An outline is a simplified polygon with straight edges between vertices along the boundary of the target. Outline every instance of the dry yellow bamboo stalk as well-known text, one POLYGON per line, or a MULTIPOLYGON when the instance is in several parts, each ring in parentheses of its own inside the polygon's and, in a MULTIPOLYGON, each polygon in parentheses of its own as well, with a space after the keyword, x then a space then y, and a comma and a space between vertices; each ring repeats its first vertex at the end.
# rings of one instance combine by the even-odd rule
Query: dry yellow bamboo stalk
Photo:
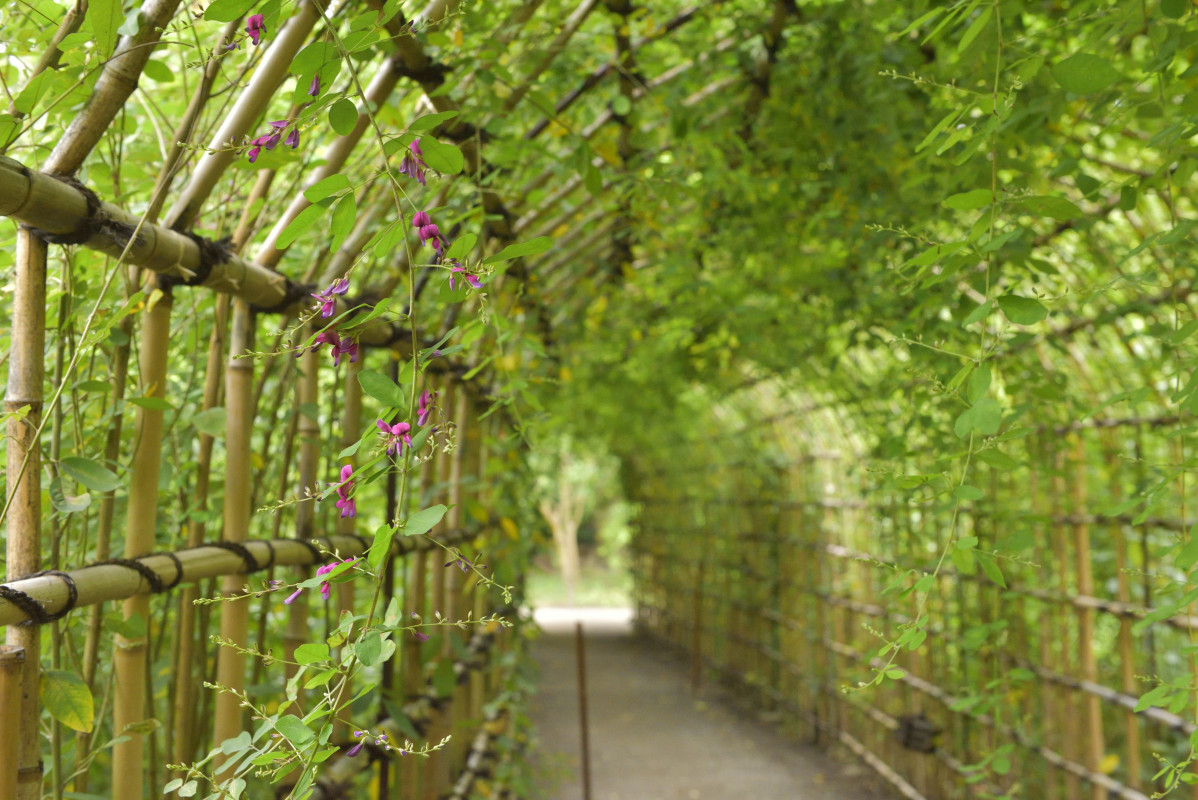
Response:
MULTIPOLYGON (((133 458, 126 527, 125 558, 134 558, 154 550, 163 431, 163 410, 139 406, 137 414, 137 446, 133 458)), ((147 654, 145 636, 130 639, 117 634, 114 648, 113 665, 115 684, 113 704, 114 731, 120 736, 130 727, 146 719, 145 695, 147 654)), ((145 396, 164 397, 170 336, 171 297, 168 291, 146 311, 141 339, 139 359, 142 391, 145 396)), ((143 797, 143 739, 141 733, 130 733, 113 747, 113 796, 129 799, 143 797)), ((140 594, 129 598, 124 602, 123 617, 127 621, 136 616, 149 625, 149 595, 140 594)))
MULTIPOLYGON (((173 759, 176 764, 188 763, 194 757, 195 715, 195 632, 196 610, 193 602, 198 596, 198 588, 187 584, 180 593, 178 628, 179 641, 176 679, 174 685, 174 712, 173 759)), ((224 354, 230 301, 226 295, 216 299, 213 329, 209 345, 202 405, 205 410, 218 406, 223 374, 221 367, 224 354)), ((214 437, 200 433, 196 481, 193 493, 193 500, 197 511, 207 511, 214 437)), ((205 539, 206 525, 201 514, 196 514, 190 522, 188 529, 188 547, 198 546, 205 539)))
MULTIPOLYGON (((343 448, 358 441, 362 428, 362 392, 358 377, 364 364, 360 361, 347 365, 342 403, 342 433, 341 444, 343 448)), ((338 608, 340 614, 353 613, 354 607, 354 582, 340 583, 337 588, 338 608)), ((355 517, 338 517, 336 521, 336 532, 342 535, 353 535, 355 531, 355 517)), ((334 724, 334 741, 345 741, 349 739, 349 730, 348 723, 339 718, 334 724)), ((342 685, 342 689, 335 706, 339 707, 353 695, 350 676, 347 676, 342 685)))
MULTIPOLYGON (((312 300, 305 287, 270 269, 233 255, 219 265, 205 262, 199 245, 189 237, 163 226, 144 223, 138 229, 139 216, 102 201, 95 216, 89 211, 87 195, 74 186, 37 171, 31 170, 10 158, 0 156, 0 214, 54 235, 69 235, 88 230, 89 236, 81 245, 117 257, 124 252, 129 235, 137 228, 138 235, 126 255, 126 262, 172 278, 189 280, 202 273, 208 276, 198 285, 232 296, 261 308, 284 312, 295 311, 311 305, 312 300)), ((410 349, 406 326, 376 320, 361 332, 360 343, 369 346, 393 346, 403 352, 410 349)), ((338 312, 346 311, 347 306, 339 299, 338 312)), ((344 324, 353 324, 350 317, 344 324)))
MULTIPOLYGON (((251 454, 250 439, 253 428, 253 359, 240 356, 253 348, 253 312, 245 301, 234 302, 228 361, 226 369, 226 459, 223 540, 242 544, 248 540, 251 511, 250 491, 251 471, 251 454)), ((245 656, 231 647, 222 647, 217 653, 217 683, 229 691, 221 691, 216 695, 213 743, 218 746, 227 739, 237 736, 242 730, 241 699, 233 692, 240 693, 245 686, 245 656)), ((244 649, 248 641, 248 601, 243 600, 225 600, 221 605, 220 635, 224 640, 244 649)), ((238 594, 244 581, 234 574, 223 577, 221 588, 225 596, 238 594)))
MULTIPOLYGON (((221 547, 201 546, 168 554, 154 554, 135 560, 154 573, 167 586, 180 578, 173 559, 177 559, 182 568, 182 584, 217 577, 243 574, 246 565, 241 557, 221 547)), ((72 609, 106 601, 123 599, 149 591, 145 580, 137 571, 118 564, 102 564, 82 568, 66 573, 78 593, 72 609)), ((70 594, 66 581, 55 575, 41 575, 5 583, 7 587, 21 592, 37 602, 46 614, 57 614, 67 610, 70 594)), ((252 559, 259 564, 271 563, 272 553, 276 566, 309 566, 317 563, 307 543, 292 539, 250 541, 243 543, 252 559)), ((314 540, 313 544, 346 557, 361 555, 366 551, 357 537, 331 536, 314 540)), ((407 537, 393 541, 392 550, 398 556, 435 549, 435 545, 422 537, 407 537)), ((0 599, 0 626, 13 626, 29 619, 24 612, 8 600, 0 599)), ((465 540, 467 533, 460 530, 439 534, 439 540, 447 544, 456 544, 465 540)), ((24 627, 11 630, 30 630, 24 627)))
MULTIPOLYGON (((448 495, 449 508, 444 523, 448 529, 457 529, 461 526, 463 495, 462 478, 468 471, 466 456, 471 448, 476 425, 470 417, 471 409, 468 393, 456 380, 451 380, 452 396, 446 399, 447 408, 453 408, 453 418, 458 426, 456 434, 457 446, 451 456, 448 495)), ((466 687, 459 683, 455 683, 448 712, 448 732, 455 734, 449 746, 448 757, 441 762, 445 770, 438 782, 442 791, 450 785, 452 775, 464 758, 469 743, 461 734, 463 717, 466 710, 466 687)), ((449 619, 456 620, 465 614, 464 575, 456 566, 446 567, 445 614, 449 619)), ((452 659, 454 652, 450 637, 460 635, 456 629, 448 628, 443 638, 442 659, 452 659)))
MULTIPOLYGON (((44 368, 46 269, 46 244, 25 227, 17 230, 15 284, 12 305, 12 340, 4 408, 11 416, 7 422, 6 464, 8 512, 6 534, 6 567, 9 580, 38 571, 40 566, 41 504, 41 447, 34 434, 42 419, 44 368), (23 419, 14 415, 27 410, 23 419)), ((37 627, 7 629, 6 644, 24 649, 29 656, 23 671, 20 712, 15 721, 17 729, 26 732, 19 744, 19 783, 16 800, 37 800, 41 794, 42 771, 40 758, 39 713, 38 700, 40 633, 37 627)))
MULTIPOLYGON (((1103 726, 1100 698, 1092 693, 1085 693, 1082 698, 1084 717, 1084 727, 1083 763, 1089 769, 1098 773, 1103 755, 1103 726)), ((1095 611, 1091 608, 1078 607, 1078 658, 1080 678, 1097 684, 1098 670, 1094 652, 1095 611)), ((1093 596, 1094 587, 1091 566, 1089 525, 1080 520, 1073 527, 1078 595, 1093 596)), ((1080 435, 1075 438, 1071 468, 1071 498, 1074 511, 1079 515, 1085 513, 1087 497, 1087 467, 1084 441, 1080 435)), ((1101 786, 1091 785, 1091 800, 1104 800, 1106 792, 1101 786)))
MULTIPOLYGON (((26 655, 22 647, 0 646, 0 720, 12 721, 20 719, 22 686, 22 674, 26 655)), ((38 738, 34 736, 22 737, 20 727, 14 727, 9 721, 8 734, 0 738, 0 800, 14 800, 17 796, 19 765, 19 744, 23 738, 38 738)))
MULTIPOLYGON (((313 489, 317 484, 321 436, 317 418, 319 393, 319 354, 309 351, 300 358, 298 378, 296 382, 299 402, 299 419, 298 426, 300 441, 298 488, 301 494, 313 489)), ((302 594, 289 607, 287 627, 284 637, 285 657, 291 662, 296 648, 306 642, 309 636, 307 594, 302 594)), ((296 538, 306 540, 312 538, 315 518, 315 501, 302 499, 296 507, 296 538)), ((291 678, 299 667, 288 664, 286 668, 286 677, 291 678)), ((298 577, 301 581, 309 576, 309 570, 303 570, 298 577)), ((310 332, 306 327, 301 336, 310 332)))
POLYGON ((191 228, 199 216, 203 205, 228 167, 238 156, 237 147, 269 104, 276 91, 288 74, 288 68, 320 18, 318 4, 312 0, 304 0, 293 15, 270 41, 264 57, 254 70, 249 82, 211 140, 208 150, 192 170, 190 180, 166 216, 166 226, 174 230, 185 230, 191 228))
MULTIPOLYGON (((1127 785, 1136 791, 1142 788, 1141 771, 1142 767, 1140 723, 1133 709, 1126 709, 1124 713, 1124 728, 1126 763, 1125 772, 1127 785)), ((1132 634, 1132 620, 1126 617, 1120 617, 1117 644, 1120 660, 1120 688, 1126 694, 1133 696, 1137 694, 1135 649, 1132 634)), ((1115 552, 1115 566, 1117 585, 1117 596, 1120 603, 1130 605, 1131 599, 1127 545, 1122 522, 1114 522, 1108 527, 1115 552)), ((1106 468, 1107 492, 1113 504, 1120 503, 1124 497, 1115 447, 1108 436, 1104 441, 1104 463, 1106 468)))
MULTIPOLYGON (((406 584, 404 600, 406 608, 423 618, 428 616, 428 572, 430 560, 422 550, 412 555, 409 573, 410 577, 406 584)), ((422 643, 410 636, 402 644, 402 669, 401 684, 403 688, 402 698, 406 701, 414 699, 420 691, 423 679, 422 643)), ((423 770, 416 764, 409 762, 401 767, 398 780, 400 800, 415 800, 419 795, 420 780, 423 770)), ((423 501, 429 494, 434 481, 434 460, 427 460, 420 465, 418 497, 423 501)), ((416 537, 420 540, 428 542, 427 537, 416 537)), ((426 382, 426 388, 433 389, 426 382)))

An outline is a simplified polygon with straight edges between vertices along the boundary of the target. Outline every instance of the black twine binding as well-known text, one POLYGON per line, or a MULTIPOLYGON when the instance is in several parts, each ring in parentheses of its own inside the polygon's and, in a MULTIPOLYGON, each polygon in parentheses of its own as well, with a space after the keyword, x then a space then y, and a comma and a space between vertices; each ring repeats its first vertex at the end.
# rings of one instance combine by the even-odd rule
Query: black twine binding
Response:
POLYGON ((269 570, 274 567, 276 560, 276 553, 274 545, 271 540, 264 540, 263 543, 268 547, 269 559, 267 563, 260 568, 269 570))
POLYGON ((249 573, 261 570, 263 568, 248 549, 240 543, 228 541, 218 541, 214 542, 207 542, 204 546, 220 548, 236 554, 242 559, 244 567, 242 573, 249 573))
POLYGON ((193 277, 185 280, 175 279, 179 285, 193 286, 202 285, 208 280, 214 268, 229 261, 232 255, 230 248, 231 237, 226 237, 219 240, 212 240, 190 231, 183 231, 179 234, 192 240, 198 246, 200 258, 198 266, 193 277))
POLYGON ((107 221, 102 213, 102 204, 97 194, 72 176, 53 174, 49 176, 73 188, 84 196, 87 206, 87 216, 77 230, 67 234, 56 234, 27 225, 31 233, 49 244, 66 245, 77 245, 84 244, 102 229, 107 221))
POLYGON ((17 624, 20 626, 43 625, 63 618, 75 608, 78 600, 78 590, 73 578, 67 573, 56 570, 45 570, 25 576, 21 580, 49 575, 61 579, 67 586, 68 598, 62 609, 54 613, 47 612, 39 602, 29 595, 8 585, 0 584, 0 597, 17 607, 29 618, 17 624))
POLYGON ((165 556, 171 560, 176 570, 176 575, 173 581, 168 585, 164 586, 163 591, 165 592, 173 590, 183 581, 184 575, 184 568, 178 556, 173 552, 163 552, 156 555, 165 556))
POLYGON ((288 280, 286 284, 283 298, 272 306, 264 306, 256 304, 251 304, 251 310, 257 313, 280 313, 288 310, 297 302, 313 293, 316 289, 316 284, 300 283, 288 280))
POLYGON ((319 548, 311 541, 306 539, 297 539, 296 542, 301 545, 307 548, 312 556, 313 564, 319 563, 322 559, 323 555, 319 548))
POLYGON ((156 572, 138 560, 121 558, 112 558, 89 565, 93 567, 108 565, 120 566, 138 573, 149 587, 151 593, 162 593, 165 589, 161 579, 156 572))

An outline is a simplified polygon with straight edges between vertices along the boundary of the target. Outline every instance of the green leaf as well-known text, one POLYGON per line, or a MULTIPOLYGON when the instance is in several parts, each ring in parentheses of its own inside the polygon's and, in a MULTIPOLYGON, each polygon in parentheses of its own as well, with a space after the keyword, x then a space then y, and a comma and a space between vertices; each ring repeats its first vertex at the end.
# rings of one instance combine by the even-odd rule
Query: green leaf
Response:
POLYGON ((91 502, 91 496, 86 492, 78 496, 70 496, 65 493, 62 476, 57 476, 51 482, 49 488, 50 499, 54 508, 63 513, 73 513, 82 511, 89 507, 91 502))
POLYGON ((300 719, 293 715, 286 715, 279 718, 275 723, 275 727, 281 735, 294 745, 301 748, 315 740, 315 734, 300 719))
POLYGON ((963 35, 957 46, 957 52, 959 53, 965 50, 977 37, 985 28, 989 21, 993 10, 993 6, 987 5, 981 11, 963 35))
POLYGON ((624 116, 631 113, 632 105, 629 99, 623 95, 619 95, 613 99, 611 106, 613 113, 619 116, 624 116))
POLYGON ((976 189, 966 192, 952 195, 941 202, 944 207, 955 210, 974 210, 983 208, 990 205, 993 201, 993 192, 988 189, 976 189))
POLYGON ((359 115, 356 105, 345 97, 335 102, 329 110, 328 117, 330 125, 337 134, 345 136, 352 132, 357 123, 359 115))
POLYGON ((144 74, 152 80, 161 83, 169 83, 173 81, 175 77, 174 72, 168 67, 160 61, 151 60, 146 63, 144 69, 144 74))
POLYGON ((991 448, 980 451, 975 454, 976 458, 982 462, 996 469, 1003 470, 1010 470, 1018 468, 1019 463, 1010 456, 996 449, 991 448))
POLYGON ((1163 16, 1170 19, 1179 19, 1184 15, 1189 4, 1184 0, 1161 0, 1160 9, 1163 16))
POLYGON ((983 493, 979 488, 968 485, 960 485, 954 490, 954 494, 959 500, 974 501, 979 500, 983 498, 983 493))
POLYGON ((284 248, 289 246, 297 239, 300 234, 317 227, 319 222, 326 214, 331 201, 325 200, 302 210, 286 227, 280 234, 277 241, 279 247, 284 248))
POLYGON ((521 243, 510 245, 494 255, 484 259, 484 263, 496 263, 522 257, 543 254, 552 248, 553 242, 550 237, 543 236, 521 243))
POLYGON ((978 366, 970 377, 968 387, 968 398, 971 405, 976 403, 985 396, 991 384, 991 369, 989 363, 984 362, 978 366))
POLYGON ((341 246, 352 230, 357 217, 357 208, 354 196, 351 192, 344 195, 337 203, 334 210, 330 226, 332 237, 329 248, 330 252, 336 252, 341 246))
POLYGON ((115 490, 120 484, 118 476, 110 470, 93 460, 80 457, 65 457, 59 462, 59 466, 63 473, 88 489, 99 492, 107 492, 115 490))
POLYGON ((94 702, 87 684, 78 676, 70 672, 58 670, 44 670, 40 677, 39 691, 41 702, 54 719, 71 729, 82 732, 91 732, 94 722, 94 702))
POLYGON ((358 381, 363 391, 380 402, 386 407, 399 408, 406 406, 408 400, 405 396, 402 388, 389 377, 378 372, 370 370, 364 370, 358 374, 358 381))
POLYGON ((379 631, 371 630, 365 633, 355 646, 354 652, 363 665, 367 667, 372 667, 377 665, 381 659, 383 647, 383 641, 379 631))
POLYGON ((340 173, 335 173, 326 177, 303 191, 304 197, 311 203, 316 203, 326 198, 350 188, 351 184, 348 178, 340 173))
POLYGON ((1020 325, 1031 325, 1042 321, 1047 317, 1048 311, 1041 303, 1034 299, 1013 295, 1004 295, 998 299, 999 307, 1010 322, 1020 325))
POLYGON ((125 22, 120 0, 92 0, 88 3, 86 22, 94 34, 97 47, 102 59, 107 59, 112 56, 118 36, 118 29, 125 22))
POLYGON ((421 535, 427 532, 440 522, 448 510, 447 506, 439 504, 417 512, 409 517, 404 526, 403 531, 405 536, 421 535))
POLYGON ((962 323, 962 327, 966 327, 984 319, 988 316, 992 309, 994 304, 994 300, 989 300, 977 306, 965 319, 962 323))
POLYGON ((1003 588, 1007 588, 1004 577, 999 567, 995 558, 990 553, 978 552, 975 555, 977 562, 981 568, 983 573, 992 581, 1003 588))
POLYGON ((323 643, 307 643, 296 648, 294 655, 296 662, 302 665, 306 665, 321 662, 327 660, 330 655, 330 649, 328 645, 323 643))
POLYGON ((984 397, 975 404, 973 409, 975 417, 975 429, 983 435, 988 436, 994 435, 999 429, 1001 424, 1002 412, 1001 406, 996 399, 989 397, 984 397))
POLYGON ((1088 94, 1106 89, 1122 78, 1121 74, 1111 66, 1108 61, 1096 55, 1088 53, 1077 53, 1054 65, 1051 70, 1053 77, 1061 87, 1076 94, 1088 94))
POLYGON ((151 396, 147 397, 134 397, 127 400, 130 404, 150 410, 161 411, 173 410, 174 406, 164 398, 156 396, 151 396))
POLYGON ((383 525, 376 529, 375 535, 367 555, 369 567, 378 571, 386 560, 395 531, 390 525, 383 525))
POLYGON ((1080 217, 1085 214, 1077 205, 1062 197, 1053 195, 1029 196, 1022 202, 1028 210, 1035 215, 1049 217, 1056 220, 1064 221, 1080 217))
POLYGON ((459 236, 450 247, 446 254, 446 259, 465 259, 473 250, 477 242, 477 235, 473 233, 466 233, 459 236))
MULTIPOLYGON (((336 61, 340 59, 340 52, 335 43, 322 41, 307 44, 291 61, 289 68, 290 74, 309 77, 309 84, 312 76, 326 64, 331 61, 336 61)), ((215 0, 212 7, 229 0, 215 0)), ((302 91, 307 92, 306 84, 302 91)), ((246 4, 247 11, 251 4, 246 4)))
POLYGON ((1179 551, 1175 561, 1175 565, 1179 570, 1188 571, 1198 562, 1198 537, 1195 537, 1183 544, 1179 551))
POLYGON ((230 22, 242 16, 254 6, 257 0, 216 0, 207 7, 204 13, 204 19, 220 22, 230 22))
MULTIPOLYGON (((454 110, 423 115, 410 122, 407 129, 410 132, 420 132, 432 130, 445 121, 458 115, 459 111, 454 110)), ((421 146, 423 151, 423 140, 421 146)))
POLYGON ((225 408, 217 406, 205 410, 195 415, 192 419, 192 425, 201 433, 216 438, 222 438, 226 431, 227 414, 225 408))
POLYGON ((464 167, 464 158, 458 148, 454 145, 443 143, 433 137, 423 137, 421 141, 421 147, 426 165, 431 169, 442 174, 451 175, 460 173, 464 167))

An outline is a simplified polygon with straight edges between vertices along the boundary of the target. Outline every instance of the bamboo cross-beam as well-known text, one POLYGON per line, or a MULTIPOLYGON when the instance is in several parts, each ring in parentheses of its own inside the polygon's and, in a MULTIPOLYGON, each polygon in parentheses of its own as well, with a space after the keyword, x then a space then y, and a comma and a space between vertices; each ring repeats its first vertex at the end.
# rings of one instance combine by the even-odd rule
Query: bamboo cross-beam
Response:
MULTIPOLYGON (((58 575, 44 574, 0 584, 0 594, 7 594, 4 590, 14 590, 35 601, 46 615, 58 614, 68 608, 78 608, 106 601, 124 599, 149 592, 151 587, 138 569, 116 563, 99 563, 58 575), (70 605, 71 585, 76 593, 74 603, 70 605)), ((166 587, 178 583, 193 583, 204 579, 244 573, 247 565, 239 554, 218 545, 203 545, 170 553, 158 553, 131 560, 155 574, 166 587)), ((311 566, 324 560, 316 558, 311 545, 320 546, 345 558, 364 555, 370 541, 351 536, 330 536, 304 541, 295 539, 255 540, 245 542, 244 546, 255 563, 264 569, 268 566, 311 566)), ((395 538, 390 549, 397 556, 434 549, 438 546, 427 536, 395 538)), ((30 616, 8 597, 0 597, 0 626, 12 626, 31 621, 30 616)), ((435 535, 435 540, 446 545, 455 545, 477 536, 477 532, 458 529, 435 535)))
MULTIPOLYGON (((127 263, 186 282, 202 277, 197 285, 246 301, 260 311, 291 312, 312 304, 311 287, 291 280, 267 267, 227 253, 219 264, 195 239, 162 226, 141 222, 138 216, 111 204, 90 199, 90 193, 79 186, 29 168, 14 159, 0 156, 0 216, 9 217, 52 237, 64 237, 83 246, 118 257, 124 254, 127 263)), ((379 320, 364 329, 360 341, 367 346, 407 345, 407 327, 379 320)), ((339 300, 338 311, 347 309, 339 300)))

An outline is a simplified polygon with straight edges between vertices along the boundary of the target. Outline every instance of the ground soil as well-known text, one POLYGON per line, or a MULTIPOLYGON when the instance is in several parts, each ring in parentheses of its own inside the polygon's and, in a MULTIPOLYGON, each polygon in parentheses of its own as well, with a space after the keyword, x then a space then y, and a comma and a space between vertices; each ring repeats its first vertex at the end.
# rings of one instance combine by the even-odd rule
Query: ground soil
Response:
POLYGON ((579 613, 584 620, 589 708, 592 800, 605 800, 890 800, 867 767, 782 737, 776 729, 737 707, 727 693, 711 685, 695 693, 689 683, 689 664, 674 651, 632 633, 627 610, 542 609, 536 616, 544 631, 532 650, 541 670, 538 694, 533 699, 531 716, 538 729, 534 757, 539 795, 533 800, 581 800, 579 708, 575 652, 574 617, 579 613))

